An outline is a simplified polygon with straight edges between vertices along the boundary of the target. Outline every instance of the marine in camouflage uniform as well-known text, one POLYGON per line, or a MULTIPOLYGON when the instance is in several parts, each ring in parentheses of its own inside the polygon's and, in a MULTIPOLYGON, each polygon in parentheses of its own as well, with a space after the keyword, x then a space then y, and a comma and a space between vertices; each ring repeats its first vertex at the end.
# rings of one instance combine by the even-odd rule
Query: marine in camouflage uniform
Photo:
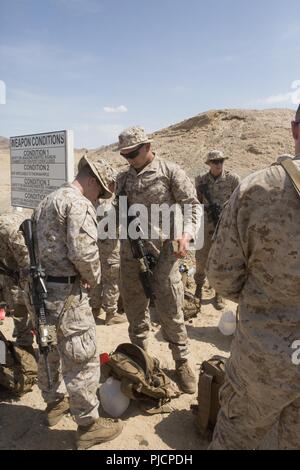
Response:
MULTIPOLYGON (((96 316, 99 314, 99 309, 101 304, 101 309, 100 314, 104 312, 105 318, 105 324, 109 326, 115 324, 119 324, 127 321, 126 316, 118 313, 118 303, 120 295, 119 289, 120 275, 120 241, 117 239, 109 239, 111 238, 102 239, 98 237, 98 243, 101 266, 101 283, 95 288, 91 294, 91 304, 96 316)), ((113 202, 114 198, 109 199, 111 200, 102 201, 100 205, 101 212, 104 216, 98 216, 99 210, 97 208, 97 219, 99 223, 103 218, 107 216, 110 210, 114 210, 113 202)), ((115 184, 116 174, 113 170, 110 175, 113 184, 115 184)))
MULTIPOLYGON (((290 178, 279 164, 246 177, 232 197, 223 212, 221 221, 208 260, 208 279, 217 291, 239 304, 239 316, 237 329, 231 348, 231 356, 227 364, 226 379, 220 394, 221 408, 210 449, 255 449, 273 425, 279 421, 278 442, 280 449, 300 449, 300 369, 293 357, 295 351, 293 343, 300 340, 300 232, 299 228, 300 212, 300 200, 290 178)), ((296 157, 292 160, 299 175, 300 169, 300 106, 295 120, 292 124, 293 135, 296 143, 296 157)))
POLYGON ((100 267, 97 243, 97 226, 95 209, 92 202, 96 202, 99 197, 106 198, 112 195, 107 186, 105 176, 105 167, 102 163, 92 162, 85 156, 85 164, 73 183, 64 185, 43 199, 37 208, 34 215, 38 244, 38 256, 46 275, 46 282, 48 293, 46 308, 49 323, 55 325, 57 330, 57 345, 48 355, 53 382, 49 391, 44 361, 42 357, 39 364, 39 386, 47 406, 48 425, 54 426, 69 408, 78 425, 77 444, 78 448, 86 448, 97 443, 112 439, 121 432, 120 423, 99 418, 98 411, 99 402, 96 393, 98 388, 100 371, 96 342, 96 331, 94 318, 90 307, 87 286, 93 287, 100 281, 100 267), (69 400, 65 397, 68 392, 69 400))
POLYGON ((27 295, 24 290, 25 270, 29 268, 29 256, 22 233, 19 228, 23 221, 31 215, 31 211, 26 211, 18 212, 9 212, 0 215, 0 266, 2 274, 0 276, 0 300, 5 302, 13 313, 14 327, 13 335, 16 339, 16 344, 21 347, 25 347, 33 353, 32 344, 33 344, 32 325, 29 313, 26 304, 28 305, 27 295), (6 268, 18 275, 24 269, 23 281, 21 278, 22 288, 16 278, 2 273, 6 268))
POLYGON ((104 312, 106 325, 110 325, 116 323, 113 319, 119 318, 118 310, 119 288, 120 255, 119 240, 112 240, 109 239, 105 240, 98 240, 99 255, 101 263, 101 283, 91 292, 91 306, 97 317, 101 306, 100 316, 104 312))
MULTIPOLYGON (((194 187, 185 173, 178 165, 165 161, 160 160, 151 150, 151 141, 145 133, 144 129, 139 127, 132 127, 121 133, 119 137, 119 147, 121 155, 130 163, 130 169, 118 175, 116 195, 127 195, 129 207, 135 204, 141 204, 148 209, 148 215, 153 204, 160 205, 164 203, 169 207, 177 202, 179 205, 190 204, 193 209, 193 213, 187 224, 186 231, 180 242, 179 255, 182 257, 186 255, 190 238, 193 238, 193 225, 195 214, 199 205, 194 187)), ((156 258, 156 265, 153 271, 153 288, 156 298, 155 305, 164 338, 168 343, 175 361, 179 384, 182 390, 187 393, 195 393, 195 377, 188 365, 187 358, 189 352, 187 344, 188 339, 183 314, 183 287, 179 270, 178 261, 174 255, 170 238, 164 240, 161 231, 161 227, 158 227, 158 239, 149 238, 144 240, 146 250, 156 258)), ((129 334, 131 341, 146 350, 150 327, 149 310, 149 301, 146 297, 139 276, 139 263, 133 257, 129 240, 121 240, 121 292, 125 310, 129 323, 129 334)), ((151 226, 151 219, 148 229, 150 234, 151 226)))
MULTIPOLYGON (((202 290, 205 280, 205 268, 208 255, 212 242, 212 237, 216 227, 216 222, 213 217, 212 210, 216 209, 216 213, 220 213, 224 204, 229 198, 240 182, 239 176, 229 171, 224 168, 224 160, 227 159, 222 152, 215 150, 208 153, 205 163, 210 166, 210 171, 195 178, 195 184, 198 198, 200 202, 204 204, 205 209, 204 228, 204 245, 202 249, 196 251, 195 260, 196 258, 196 272, 194 277, 196 285, 196 289, 195 296, 199 299, 200 305, 202 298, 202 290), (213 209, 211 203, 215 205, 213 209)), ((224 302, 221 296, 216 291, 215 301, 215 305, 218 310, 224 308, 224 302)))

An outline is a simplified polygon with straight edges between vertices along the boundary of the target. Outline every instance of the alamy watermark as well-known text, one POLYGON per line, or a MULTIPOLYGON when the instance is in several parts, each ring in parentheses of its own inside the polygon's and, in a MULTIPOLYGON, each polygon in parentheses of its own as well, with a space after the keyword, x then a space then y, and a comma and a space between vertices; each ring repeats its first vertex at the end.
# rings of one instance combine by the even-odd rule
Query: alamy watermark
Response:
POLYGON ((296 351, 292 354, 292 363, 295 365, 300 365, 300 340, 295 340, 292 345, 291 348, 296 351))
POLYGON ((102 204, 97 208, 98 228, 98 240, 104 240, 109 239, 114 240, 118 238, 121 240, 128 239, 135 240, 139 239, 148 240, 180 240, 184 234, 189 234, 191 239, 189 250, 198 250, 202 248, 204 243, 204 214, 203 205, 195 204, 176 204, 171 205, 166 203, 145 205, 143 204, 133 204, 129 206, 127 196, 118 196, 118 206, 102 204))
POLYGON ((2 80, 0 80, 0 104, 6 104, 6 85, 4 81, 2 80))

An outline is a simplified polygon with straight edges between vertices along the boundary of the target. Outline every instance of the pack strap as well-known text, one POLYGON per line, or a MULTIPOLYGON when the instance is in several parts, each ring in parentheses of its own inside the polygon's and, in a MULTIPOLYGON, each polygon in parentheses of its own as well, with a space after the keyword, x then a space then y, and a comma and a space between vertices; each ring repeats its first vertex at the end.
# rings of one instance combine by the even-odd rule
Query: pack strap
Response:
POLYGON ((206 431, 208 427, 211 405, 211 398, 212 388, 213 376, 208 374, 204 372, 201 375, 201 389, 203 390, 203 394, 201 394, 201 401, 198 405, 198 415, 200 419, 202 433, 206 431))
POLYGON ((280 163, 280 164, 284 169, 287 174, 290 178, 297 193, 300 198, 300 172, 297 167, 294 163, 292 159, 288 157, 285 158, 287 159, 283 159, 280 163))
POLYGON ((226 364, 227 360, 228 359, 224 357, 219 355, 215 355, 211 358, 212 362, 214 360, 219 362, 223 364, 224 365, 226 364))

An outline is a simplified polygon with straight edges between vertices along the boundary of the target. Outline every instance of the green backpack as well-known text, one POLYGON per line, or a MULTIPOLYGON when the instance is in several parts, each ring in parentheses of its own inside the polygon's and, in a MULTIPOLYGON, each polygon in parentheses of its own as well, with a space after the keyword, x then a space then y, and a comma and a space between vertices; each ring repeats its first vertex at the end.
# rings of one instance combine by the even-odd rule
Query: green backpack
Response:
POLYGON ((159 360, 148 355, 142 348, 130 343, 123 343, 118 346, 114 352, 110 354, 109 361, 101 366, 101 378, 111 376, 117 379, 121 382, 121 389, 124 394, 131 399, 138 400, 143 410, 151 414, 166 412, 171 412, 172 408, 167 405, 173 398, 177 397, 182 394, 166 375, 159 366, 159 360))
POLYGON ((37 380, 37 365, 36 360, 32 353, 21 347, 15 345, 12 341, 8 341, 0 331, 0 390, 5 389, 5 391, 12 395, 20 396, 31 391, 33 386, 37 380))
POLYGON ((218 414, 220 407, 219 396, 219 392, 224 382, 225 376, 225 371, 226 357, 216 355, 202 363, 199 375, 197 405, 191 405, 191 409, 195 415, 195 425, 198 433, 202 436, 211 439, 212 435, 217 419, 218 414))

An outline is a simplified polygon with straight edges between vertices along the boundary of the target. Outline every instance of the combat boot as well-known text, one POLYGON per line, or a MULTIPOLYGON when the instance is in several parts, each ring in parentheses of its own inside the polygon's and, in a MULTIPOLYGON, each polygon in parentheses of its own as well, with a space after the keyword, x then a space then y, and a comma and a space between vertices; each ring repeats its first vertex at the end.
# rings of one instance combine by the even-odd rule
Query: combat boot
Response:
POLYGON ((203 295, 202 291, 203 285, 201 284, 197 284, 194 296, 196 307, 197 305, 198 313, 202 312, 201 311, 202 295, 203 295))
POLYGON ((45 410, 47 415, 46 420, 46 424, 50 427, 55 426, 63 417, 70 409, 69 402, 69 397, 65 397, 60 400, 53 402, 47 404, 46 410, 45 410))
POLYGON ((176 373, 178 381, 178 384, 181 390, 185 393, 190 394, 194 394, 196 391, 196 379, 194 374, 190 367, 189 368, 188 362, 185 358, 181 360, 176 360, 176 373))
POLYGON ((215 293, 215 307, 217 310, 221 310, 225 308, 225 305, 224 300, 221 295, 220 295, 217 293, 215 293))
POLYGON ((101 312, 100 308, 96 307, 94 307, 93 306, 92 311, 95 321, 97 318, 98 320, 101 314, 101 312))
POLYGON ((112 419, 99 417, 95 422, 88 426, 78 426, 76 440, 77 450, 84 450, 89 448, 95 445, 115 439, 122 431, 123 425, 121 421, 112 419))
POLYGON ((197 283, 196 288, 194 296, 195 297, 198 299, 199 299, 201 305, 202 297, 202 290, 203 286, 202 284, 198 284, 197 283))
POLYGON ((110 326, 110 325, 119 324, 123 323, 127 321, 127 318, 125 314, 122 314, 116 313, 114 314, 107 314, 106 317, 105 321, 105 325, 110 326))

